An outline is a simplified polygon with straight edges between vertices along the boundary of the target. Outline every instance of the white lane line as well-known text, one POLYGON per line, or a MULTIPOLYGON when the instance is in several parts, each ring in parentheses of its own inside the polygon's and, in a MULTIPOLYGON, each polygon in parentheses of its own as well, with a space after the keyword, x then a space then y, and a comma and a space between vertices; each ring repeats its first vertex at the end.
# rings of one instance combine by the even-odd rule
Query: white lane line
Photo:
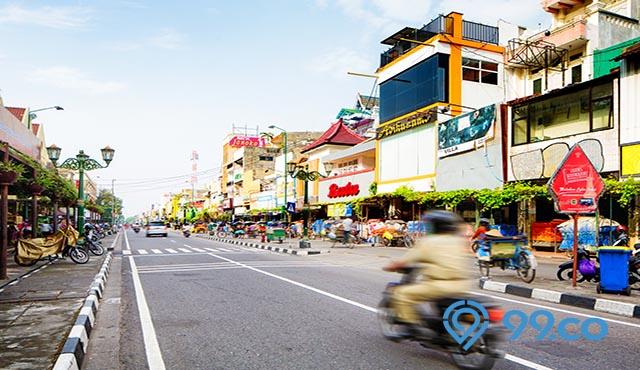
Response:
POLYGON ((205 250, 193 247, 191 247, 191 249, 197 252, 203 253, 207 252, 205 250))
POLYGON ((175 250, 170 248, 166 248, 166 252, 167 251, 172 254, 176 254, 179 252, 175 250))
POLYGON ((206 250, 212 252, 218 252, 218 250, 211 248, 203 248, 206 250))
POLYGON ((475 292, 469 292, 472 294, 490 297, 496 299, 518 304, 522 304, 534 307, 547 309, 564 313, 574 315, 590 318, 595 317, 599 318, 605 321, 636 328, 640 328, 640 324, 635 324, 617 320, 594 315, 596 314, 584 314, 572 311, 541 305, 536 304, 522 301, 515 300, 501 297, 487 294, 475 292))
POLYGON ((140 249, 138 250, 137 250, 139 254, 145 255, 149 253, 144 249, 140 249))
POLYGON ((163 252, 161 250, 157 249, 151 249, 151 251, 155 254, 162 254, 163 252))
MULTIPOLYGON (((336 295, 310 286, 281 276, 270 273, 224 257, 210 253, 208 254, 212 256, 251 270, 274 278, 297 286, 317 293, 337 300, 363 309, 377 314, 377 309, 336 295)), ((552 369, 539 364, 522 359, 518 357, 506 354, 505 359, 515 362, 534 369, 543 370, 552 370, 552 369)))
POLYGON ((122 251, 123 255, 131 255, 132 251, 131 253, 131 250, 124 250, 122 251))
POLYGON ((172 243, 176 243, 176 241, 172 239, 170 240, 172 243))
MULTIPOLYGON (((135 261, 133 256, 129 256, 129 260, 131 268, 132 276, 140 320, 141 322, 143 337, 149 370, 166 370, 153 324, 140 279, 135 261)), ((128 239, 125 233, 125 241, 128 249, 130 249, 128 239)))
POLYGON ((192 253, 194 252, 190 250, 185 248, 176 248, 179 250, 186 253, 192 253))
POLYGON ((223 248, 218 248, 219 251, 227 252, 231 252, 232 250, 227 249, 223 248))

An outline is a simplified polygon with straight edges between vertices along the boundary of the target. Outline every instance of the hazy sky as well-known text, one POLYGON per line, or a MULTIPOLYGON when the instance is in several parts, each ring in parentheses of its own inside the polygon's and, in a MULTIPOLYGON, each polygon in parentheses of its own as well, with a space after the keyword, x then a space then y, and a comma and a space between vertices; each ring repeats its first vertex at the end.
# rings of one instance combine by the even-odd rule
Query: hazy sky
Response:
POLYGON ((0 93, 6 106, 40 108, 61 105, 65 111, 41 111, 34 122, 43 124, 48 145, 55 144, 63 149, 62 159, 75 156, 81 148, 94 159, 101 159, 99 149, 109 144, 117 152, 109 169, 92 171, 88 174, 102 187, 110 189, 114 178, 116 196, 123 198, 126 217, 147 209, 164 194, 191 187, 191 152, 198 151, 198 186, 202 186, 213 177, 220 165, 222 140, 234 125, 264 132, 271 123, 290 131, 324 131, 333 122, 340 109, 354 107, 356 94, 370 95, 374 79, 346 75, 348 71, 373 74, 378 66, 380 56, 388 47, 379 42, 405 26, 420 27, 439 15, 455 11, 463 13, 465 20, 494 25, 501 19, 530 29, 549 28, 551 15, 543 11, 538 0, 431 1, 426 0, 279 0, 219 1, 192 0, 176 1, 146 0, 0 1, 0 33, 4 36, 0 54, 0 93))

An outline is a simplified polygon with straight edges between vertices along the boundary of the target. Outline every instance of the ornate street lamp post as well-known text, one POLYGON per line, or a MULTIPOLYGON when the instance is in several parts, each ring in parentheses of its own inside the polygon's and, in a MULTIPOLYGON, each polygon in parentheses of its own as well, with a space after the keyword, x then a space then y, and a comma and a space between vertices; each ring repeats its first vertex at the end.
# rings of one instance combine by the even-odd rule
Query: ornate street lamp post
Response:
MULTIPOLYGON (((308 188, 308 181, 315 181, 326 176, 317 171, 309 171, 308 165, 299 165, 292 161, 287 163, 287 172, 292 178, 304 181, 303 222, 303 239, 300 241, 299 248, 309 248, 310 244, 308 240, 308 223, 309 219, 308 188)), ((326 173, 329 174, 333 168, 333 162, 325 162, 324 165, 326 173)))
POLYGON ((76 225, 79 232, 83 234, 84 220, 84 172, 108 167, 113 158, 115 150, 108 147, 101 149, 102 157, 107 166, 104 166, 99 163, 85 154, 83 150, 79 151, 75 158, 68 158, 63 163, 58 166, 56 163, 60 158, 61 148, 54 145, 46 148, 49 158, 52 162, 55 168, 64 168, 78 171, 79 175, 78 195, 77 206, 77 216, 76 225))

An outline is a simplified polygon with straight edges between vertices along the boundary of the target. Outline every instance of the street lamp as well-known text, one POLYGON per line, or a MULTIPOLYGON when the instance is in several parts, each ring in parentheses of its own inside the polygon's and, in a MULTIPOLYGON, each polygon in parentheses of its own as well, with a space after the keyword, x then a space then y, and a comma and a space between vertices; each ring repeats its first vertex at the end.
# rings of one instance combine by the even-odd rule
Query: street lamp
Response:
MULTIPOLYGON (((273 129, 277 129, 283 132, 283 147, 284 153, 285 173, 288 169, 287 156, 287 131, 281 128, 274 125, 271 125, 267 128, 273 129)), ((284 205, 283 207, 284 213, 287 217, 287 223, 289 220, 289 216, 287 210, 287 177, 285 174, 284 179, 284 205)))
POLYGON ((79 175, 79 181, 77 207, 78 211, 76 224, 79 232, 83 233, 84 221, 84 186, 83 182, 84 172, 108 167, 113 158, 115 150, 108 146, 102 149, 101 150, 102 157, 107 166, 104 166, 92 159, 81 150, 79 152, 75 158, 68 158, 59 166, 55 164, 59 160, 62 149, 54 145, 51 146, 46 148, 48 156, 55 168, 64 168, 78 171, 79 175))
MULTIPOLYGON (((303 223, 303 240, 300 241, 299 248, 306 248, 310 247, 308 240, 308 223, 309 219, 308 198, 308 181, 315 181, 326 176, 317 171, 311 171, 308 169, 308 165, 299 165, 293 161, 287 163, 287 173, 293 178, 304 181, 304 186, 303 223)), ((324 165, 326 173, 329 174, 333 168, 333 162, 325 162, 324 165)))
POLYGON ((36 112, 52 109, 61 110, 65 110, 60 106, 53 106, 51 107, 42 108, 34 110, 30 110, 30 111, 28 115, 28 120, 27 127, 30 131, 31 130, 32 124, 32 120, 38 117, 35 113, 36 112))

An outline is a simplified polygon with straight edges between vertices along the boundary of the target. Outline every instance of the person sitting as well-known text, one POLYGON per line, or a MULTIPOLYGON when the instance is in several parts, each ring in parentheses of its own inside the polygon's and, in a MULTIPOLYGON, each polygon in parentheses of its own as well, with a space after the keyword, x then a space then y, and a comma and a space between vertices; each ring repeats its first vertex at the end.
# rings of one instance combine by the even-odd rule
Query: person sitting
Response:
POLYGON ((477 243, 478 247, 476 248, 479 260, 487 261, 490 260, 490 251, 487 246, 483 242, 487 233, 490 229, 490 221, 486 218, 480 218, 478 227, 474 233, 469 240, 472 243, 477 243))

